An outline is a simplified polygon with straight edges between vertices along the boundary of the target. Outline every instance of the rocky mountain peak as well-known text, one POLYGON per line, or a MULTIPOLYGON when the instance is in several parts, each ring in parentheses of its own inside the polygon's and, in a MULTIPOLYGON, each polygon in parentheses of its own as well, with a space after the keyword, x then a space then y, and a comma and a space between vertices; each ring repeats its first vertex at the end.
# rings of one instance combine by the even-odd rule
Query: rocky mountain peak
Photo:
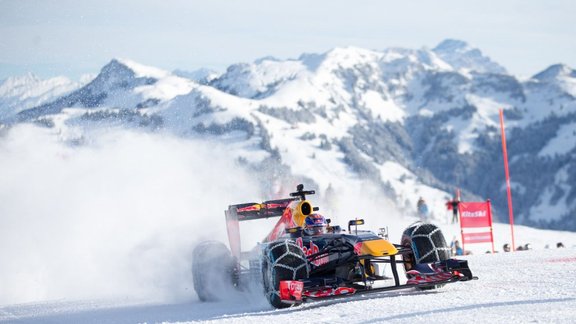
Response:
POLYGON ((474 71, 475 72, 484 73, 507 74, 506 69, 490 59, 489 57, 483 55, 483 54, 479 49, 472 47, 464 41, 452 39, 448 39, 443 41, 432 50, 434 52, 442 59, 449 64, 456 70, 474 71))
POLYGON ((102 68, 98 76, 94 79, 93 83, 111 83, 124 82, 135 78, 135 72, 126 65, 116 59, 114 59, 102 68))
POLYGON ((34 84, 40 82, 41 80, 39 77, 34 74, 30 72, 26 73, 26 74, 19 76, 10 77, 0 82, 0 89, 3 88, 13 87, 23 85, 34 84))
POLYGON ((568 66, 564 64, 556 64, 552 65, 543 71, 531 77, 540 81, 551 81, 563 78, 576 78, 576 71, 568 66))
POLYGON ((467 42, 461 40, 451 39, 446 39, 436 46, 433 50, 435 52, 458 52, 463 53, 470 50, 471 48, 467 42))

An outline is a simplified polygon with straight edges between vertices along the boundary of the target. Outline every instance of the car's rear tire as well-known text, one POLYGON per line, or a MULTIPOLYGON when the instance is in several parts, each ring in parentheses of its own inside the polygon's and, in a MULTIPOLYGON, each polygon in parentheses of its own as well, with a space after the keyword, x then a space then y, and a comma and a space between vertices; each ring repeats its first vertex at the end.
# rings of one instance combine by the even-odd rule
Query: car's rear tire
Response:
POLYGON ((292 241, 286 240, 285 241, 273 242, 264 249, 262 261, 262 270, 264 291, 267 299, 272 306, 276 308, 284 308, 289 307, 293 304, 281 302, 279 291, 280 281, 287 280, 296 280, 307 279, 309 275, 309 265, 305 255, 301 248, 292 241))
MULTIPOLYGON (((405 270, 408 271, 412 269, 417 263, 431 263, 446 260, 450 258, 450 249, 447 244, 443 234, 437 226, 429 223, 425 223, 417 222, 406 229, 403 233, 400 245, 411 248, 412 253, 403 256, 405 270)), ((432 286, 434 287, 421 288, 424 289, 440 288, 443 285, 432 286)))
POLYGON ((235 289, 235 263, 230 251, 223 243, 215 241, 208 241, 200 244, 193 250, 192 269, 194 288, 198 296, 201 301, 217 301, 223 299, 231 290, 235 289))

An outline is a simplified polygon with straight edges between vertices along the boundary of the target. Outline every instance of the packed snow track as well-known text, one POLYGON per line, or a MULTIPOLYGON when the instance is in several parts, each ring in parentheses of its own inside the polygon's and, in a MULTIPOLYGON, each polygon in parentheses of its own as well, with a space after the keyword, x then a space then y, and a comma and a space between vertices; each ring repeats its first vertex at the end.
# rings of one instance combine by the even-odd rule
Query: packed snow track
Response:
POLYGON ((570 247, 565 249, 555 249, 522 251, 511 253, 481 254, 465 256, 479 280, 465 283, 448 285, 438 290, 424 291, 409 290, 306 304, 302 306, 281 310, 273 310, 262 297, 254 296, 233 296, 223 302, 205 303, 194 301, 173 304, 128 300, 61 301, 7 305, 0 306, 0 323, 142 323, 207 322, 230 323, 279 323, 293 321, 301 323, 374 323, 378 322, 399 323, 426 321, 448 323, 477 322, 504 323, 523 323, 532 322, 563 323, 576 322, 576 290, 571 279, 576 277, 576 248, 570 247))

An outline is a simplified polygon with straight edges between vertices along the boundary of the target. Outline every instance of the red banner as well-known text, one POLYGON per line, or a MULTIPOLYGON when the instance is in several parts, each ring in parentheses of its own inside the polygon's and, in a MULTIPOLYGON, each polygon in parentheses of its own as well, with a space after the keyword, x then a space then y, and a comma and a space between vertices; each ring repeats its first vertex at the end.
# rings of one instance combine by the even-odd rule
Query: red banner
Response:
POLYGON ((463 228, 490 227, 492 226, 491 220, 490 207, 489 202, 460 202, 458 206, 459 209, 461 226, 463 228))
POLYGON ((462 237, 462 247, 464 250, 464 244, 479 243, 483 243, 488 242, 492 243, 492 253, 494 253, 494 245, 492 229, 492 220, 490 199, 485 202, 461 202, 458 204, 458 208, 460 215, 460 222, 462 237), (465 233, 464 228, 489 228, 489 232, 477 232, 465 233))

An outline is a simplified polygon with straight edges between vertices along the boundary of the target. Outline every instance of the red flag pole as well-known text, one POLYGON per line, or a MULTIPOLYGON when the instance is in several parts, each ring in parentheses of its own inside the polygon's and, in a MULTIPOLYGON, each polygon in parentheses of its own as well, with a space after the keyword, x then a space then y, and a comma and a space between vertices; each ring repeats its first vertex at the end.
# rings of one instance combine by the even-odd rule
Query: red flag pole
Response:
POLYGON ((465 247, 464 232, 464 228, 463 230, 462 225, 460 225, 461 227, 461 244, 463 253, 465 253, 464 250, 465 252, 465 247))
POLYGON ((459 218, 459 223, 461 231, 461 238, 462 250, 464 254, 465 252, 464 253, 465 250, 464 229, 462 225, 462 220, 461 215, 462 215, 460 207, 461 207, 461 203, 459 203, 457 207, 458 209, 458 213, 460 220, 459 218))
POLYGON ((514 230, 514 221, 512 200, 511 193, 510 175, 509 174, 508 160, 506 142, 506 137, 504 127, 503 110, 500 108, 499 112, 501 128, 502 146, 503 153, 506 182, 508 203, 509 215, 509 219, 511 228, 512 248, 511 250, 514 251, 515 249, 514 230))
POLYGON ((494 245, 493 230, 492 215, 491 202, 489 198, 486 203, 487 203, 487 207, 489 220, 490 226, 490 235, 492 250, 492 254, 496 253, 495 252, 494 245))

